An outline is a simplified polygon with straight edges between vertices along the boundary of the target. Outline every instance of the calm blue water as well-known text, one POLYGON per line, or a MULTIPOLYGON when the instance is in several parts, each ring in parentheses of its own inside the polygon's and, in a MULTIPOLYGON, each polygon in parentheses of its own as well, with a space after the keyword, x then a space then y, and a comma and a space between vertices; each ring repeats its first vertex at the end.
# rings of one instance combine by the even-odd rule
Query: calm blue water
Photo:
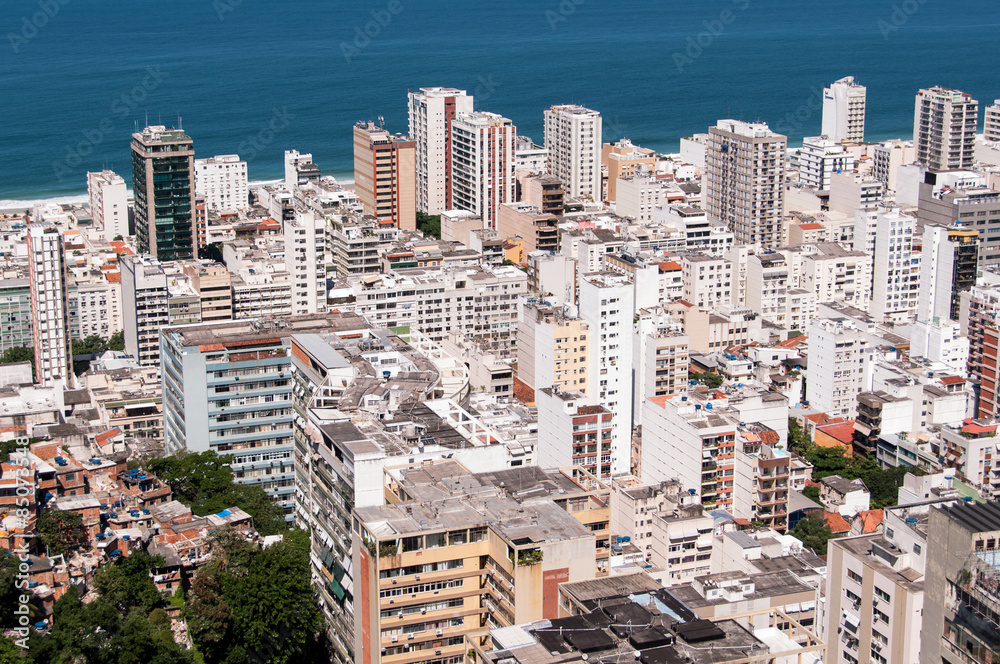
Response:
POLYGON ((520 132, 542 142, 542 109, 553 103, 580 103, 603 112, 606 141, 626 135, 639 145, 676 152, 679 137, 703 131, 721 117, 760 118, 797 140, 820 132, 818 96, 822 86, 851 73, 868 88, 868 139, 911 136, 914 96, 918 88, 940 84, 972 93, 984 105, 1000 95, 999 3, 994 0, 713 0, 709 1, 629 0, 603 4, 594 0, 466 0, 362 0, 353 2, 253 0, 65 0, 51 19, 41 14, 38 0, 3 0, 0 21, 0 200, 74 194, 85 189, 85 172, 108 166, 129 177, 129 134, 147 121, 174 124, 179 114, 200 156, 237 152, 248 159, 251 180, 281 177, 283 149, 311 152, 325 173, 346 174, 352 170, 351 125, 382 114, 390 131, 407 132, 406 91, 429 85, 459 86, 477 95, 476 107, 512 117, 520 132), (373 9, 392 19, 367 27, 377 35, 348 59, 342 50, 371 19, 373 9), (705 22, 723 26, 722 34, 709 38, 705 22), (41 29, 24 28, 23 18, 34 16, 41 29), (678 69, 674 54, 695 55, 678 69), (683 53, 700 32, 703 46, 683 53))

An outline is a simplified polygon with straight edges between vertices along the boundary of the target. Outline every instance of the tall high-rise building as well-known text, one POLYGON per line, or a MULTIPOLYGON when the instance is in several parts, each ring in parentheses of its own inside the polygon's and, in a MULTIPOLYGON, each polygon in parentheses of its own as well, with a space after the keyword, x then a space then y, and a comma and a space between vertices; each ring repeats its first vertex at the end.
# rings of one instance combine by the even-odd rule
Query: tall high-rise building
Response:
POLYGON ((969 168, 974 165, 975 139, 978 123, 978 102, 968 94, 959 91, 938 87, 920 90, 916 97, 914 127, 914 141, 916 149, 916 161, 932 170, 943 170, 969 168))
POLYGON ((866 87, 856 83, 853 76, 848 76, 837 81, 823 90, 822 133, 835 142, 848 141, 860 143, 864 141, 866 102, 866 87))
MULTIPOLYGON (((588 363, 590 376, 587 387, 588 396, 612 412, 611 476, 630 472, 632 394, 633 386, 632 366, 633 350, 634 285, 628 277, 617 273, 604 272, 581 275, 578 285, 580 316, 587 324, 589 332, 588 363)), ((601 475, 606 475, 602 466, 601 475)))
POLYGON ((994 103, 985 107, 984 134, 985 140, 993 142, 1000 142, 1000 99, 996 99, 994 103))
POLYGON ((709 128, 709 141, 706 151, 706 200, 708 213, 723 222, 734 234, 737 243, 758 245, 764 248, 777 248, 783 244, 781 222, 784 205, 784 186, 786 137, 771 131, 766 124, 741 122, 736 120, 720 120, 715 127, 709 128))
POLYGON ((194 160, 195 170, 195 187, 196 195, 204 198, 206 209, 220 211, 235 211, 249 208, 247 162, 240 160, 239 155, 221 155, 205 159, 194 160))
POLYGON ((150 126, 132 136, 132 159, 137 247, 139 252, 150 254, 161 260, 190 259, 196 255, 194 146, 192 139, 181 130, 157 126, 150 126))
POLYGON ((514 152, 516 129, 509 119, 493 113, 476 112, 468 114, 459 114, 452 123, 451 160, 452 207, 472 212, 482 217, 483 227, 496 228, 498 209, 501 204, 510 203, 515 201, 514 152))
POLYGON ((169 323, 167 276, 158 260, 146 256, 124 255, 121 259, 121 277, 125 350, 144 366, 155 366, 159 364, 159 328, 169 323))
POLYGON ((1000 555, 1000 503, 993 501, 983 503, 962 501, 955 504, 930 510, 927 526, 927 542, 924 589, 928 601, 924 604, 920 634, 920 661, 971 664, 985 664, 996 661, 1000 632, 1000 571, 997 560, 1000 555))
POLYGON ((830 415, 853 419, 858 413, 857 394, 871 389, 871 378, 873 349, 867 335, 856 327, 850 319, 840 318, 820 318, 812 321, 808 329, 810 345, 810 371, 807 383, 807 399, 813 407, 830 415))
POLYGON ((601 166, 602 120, 600 113, 577 105, 556 105, 544 111, 544 128, 545 146, 549 156, 549 173, 560 179, 564 184, 570 197, 597 201, 601 199, 601 166))
POLYGON ((462 90, 452 88, 430 87, 408 93, 409 135, 416 145, 416 208, 426 214, 437 214, 444 210, 453 209, 451 174, 451 148, 452 122, 459 113, 473 113, 473 97, 462 90))
POLYGON ((952 228, 936 225, 925 225, 921 257, 919 301, 916 319, 923 321, 931 321, 936 318, 959 320, 960 293, 969 290, 976 282, 978 263, 978 231, 972 229, 952 228))
POLYGON ((61 234, 52 223, 37 223, 28 225, 27 236, 32 319, 32 334, 35 382, 44 385, 60 385, 70 386, 72 382, 72 357, 69 326, 67 276, 61 234))
POLYGON ((90 211, 94 222, 103 229, 105 240, 109 242, 118 236, 129 236, 128 209, 127 203, 128 195, 125 179, 110 170, 105 171, 92 173, 88 172, 87 176, 90 211))
POLYGON ((863 241, 867 252, 874 254, 872 295, 869 313, 880 321, 890 319, 898 323, 908 323, 918 310, 921 254, 913 251, 912 242, 916 221, 913 217, 902 213, 899 208, 881 207, 864 215, 860 210, 856 216, 855 245, 859 247, 863 241))
POLYGON ((416 152, 415 143, 400 136, 394 136, 382 127, 370 122, 357 122, 353 129, 355 192, 362 203, 364 214, 375 216, 381 223, 388 223, 405 230, 416 230, 416 152))

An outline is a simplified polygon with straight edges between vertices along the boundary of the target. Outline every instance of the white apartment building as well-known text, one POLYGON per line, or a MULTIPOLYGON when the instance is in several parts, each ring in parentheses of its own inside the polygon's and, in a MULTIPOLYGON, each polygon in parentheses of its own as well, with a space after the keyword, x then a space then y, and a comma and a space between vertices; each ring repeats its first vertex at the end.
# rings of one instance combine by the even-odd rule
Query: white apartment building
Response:
POLYGON ((416 144, 416 205, 418 210, 430 214, 436 214, 453 208, 451 181, 451 150, 452 124, 458 114, 469 114, 473 112, 473 98, 464 90, 440 87, 429 87, 408 93, 409 136, 416 144))
POLYGON ((499 204, 514 203, 516 186, 514 152, 516 129, 510 120, 495 113, 476 112, 467 114, 459 114, 451 123, 451 170, 453 199, 451 208, 466 210, 481 217, 483 226, 495 229, 499 204))
POLYGON ((642 405, 646 398, 679 395, 687 389, 689 370, 689 338, 683 331, 682 322, 656 309, 642 309, 639 314, 639 319, 636 323, 633 342, 633 414, 634 424, 641 425, 642 405))
POLYGON ((786 327, 787 301, 789 286, 789 267, 783 254, 774 251, 748 256, 747 269, 746 306, 758 312, 763 319, 782 327, 786 327))
POLYGON ((657 205, 661 202, 664 185, 657 181, 654 174, 649 173, 637 173, 635 176, 617 178, 615 209, 616 214, 644 223, 653 222, 654 214, 657 205))
POLYGON ((73 336, 82 339, 92 335, 107 339, 115 333, 123 330, 122 301, 121 284, 117 282, 109 282, 105 273, 87 275, 83 278, 77 277, 69 291, 70 310, 76 314, 73 323, 73 336))
POLYGON ((588 395, 613 413, 612 475, 629 472, 631 447, 632 380, 634 289, 630 279, 620 274, 604 272, 581 275, 578 288, 580 316, 589 326, 589 367, 588 395))
POLYGON ((976 282, 978 255, 977 241, 979 233, 974 230, 947 227, 935 224, 926 224, 924 228, 919 279, 919 301, 916 320, 959 319, 959 292, 970 289, 976 282))
POLYGON ((812 408, 827 413, 830 417, 857 418, 857 394, 870 390, 874 350, 867 335, 856 327, 851 320, 842 318, 815 318, 808 327, 809 347, 809 379, 806 384, 807 398, 812 408))
POLYGON ((296 150, 286 150, 284 154, 284 184, 287 192, 293 192, 297 188, 319 178, 319 170, 313 161, 312 155, 307 153, 300 153, 296 150))
POLYGON ((72 356, 70 335, 67 273, 63 248, 62 235, 54 224, 48 223, 33 223, 28 225, 27 233, 29 284, 31 299, 32 327, 32 345, 34 353, 34 381, 45 386, 73 386, 72 356))
POLYGON ((992 104, 985 107, 984 134, 984 140, 992 142, 1000 142, 1000 99, 998 99, 992 104))
POLYGON ((341 311, 353 310, 364 317, 376 328, 416 328, 437 343, 452 334, 467 335, 501 357, 508 357, 516 348, 518 299, 527 292, 527 275, 512 265, 493 268, 408 268, 387 274, 351 277, 340 280, 332 295, 341 311))
POLYGON ((866 87, 856 83, 853 76, 847 76, 824 88, 823 95, 822 124, 822 133, 835 142, 848 141, 859 143, 864 142, 866 103, 866 87))
POLYGON ((776 248, 783 244, 782 217, 784 209, 786 137, 771 131, 766 124, 743 122, 729 119, 719 121, 716 126, 709 129, 709 142, 706 152, 704 187, 706 208, 709 214, 721 220, 735 235, 737 244, 758 245, 765 248, 776 248))
POLYGON ((818 302, 827 302, 840 301, 866 311, 870 303, 873 263, 872 256, 862 251, 847 251, 840 244, 823 242, 815 244, 813 252, 803 256, 799 286, 814 293, 818 302))
POLYGON ((921 255, 912 249, 912 237, 916 222, 915 218, 902 213, 899 208, 880 208, 871 215, 858 214, 855 220, 861 220, 865 226, 859 234, 856 226, 855 238, 869 237, 870 225, 874 225, 873 268, 873 281, 872 298, 869 313, 878 320, 890 320, 894 322, 905 323, 912 319, 917 311, 919 296, 919 278, 921 255))
POLYGON ((566 194, 572 198, 599 201, 601 197, 601 166, 602 120, 600 113, 577 105, 556 105, 544 111, 544 139, 549 161, 549 173, 561 180, 566 187, 566 194))
POLYGON ((159 328, 168 324, 169 320, 167 277, 159 261, 152 257, 135 255, 122 255, 121 260, 121 275, 125 350, 143 366, 158 366, 160 357, 159 344, 159 328))
POLYGON ((858 209, 875 209, 882 202, 885 191, 885 185, 878 179, 868 174, 863 174, 848 170, 843 172, 834 171, 830 176, 829 183, 829 214, 833 215, 840 214, 850 219, 855 215, 858 209))
POLYGON ((577 464, 604 481, 611 480, 612 458, 612 413, 604 407, 596 405, 581 391, 564 391, 554 387, 543 387, 535 391, 536 406, 538 410, 538 433, 536 446, 537 464, 543 468, 557 468, 577 464))
POLYGON ((292 291, 292 314, 297 315, 323 313, 327 310, 326 295, 326 264, 327 260, 326 241, 326 222, 325 218, 310 211, 304 212, 297 211, 294 219, 284 221, 283 226, 285 245, 284 257, 286 270, 290 276, 292 291))
POLYGON ((247 163, 241 160, 237 154, 216 156, 205 159, 195 159, 195 194, 204 198, 206 210, 223 211, 237 211, 249 208, 247 163))
POLYGON ((725 258, 694 253, 681 255, 682 274, 684 287, 682 298, 702 309, 708 310, 733 303, 733 275, 732 264, 725 258))
POLYGON ((534 144, 530 137, 517 135, 515 139, 514 158, 514 167, 515 173, 525 173, 537 175, 542 175, 548 173, 548 152, 544 147, 534 144))
POLYGON ((95 224, 102 228, 104 232, 104 239, 109 242, 113 241, 115 237, 120 236, 125 237, 129 235, 128 211, 128 193, 125 181, 121 176, 109 170, 99 172, 88 172, 87 177, 90 212, 95 224))
POLYGON ((896 139, 885 141, 876 145, 872 149, 872 175, 877 179, 882 182, 887 190, 895 192, 897 187, 897 172, 900 166, 914 163, 916 151, 912 141, 905 141, 896 139))
POLYGON ((920 655, 921 625, 923 621, 924 583, 929 511, 937 505, 923 503, 884 510, 883 533, 830 540, 825 595, 825 620, 820 624, 821 635, 828 643, 826 661, 831 664, 855 664, 862 662, 885 664, 907 664, 924 660, 920 655))
POLYGON ((978 102, 968 94, 955 90, 938 87, 920 90, 916 97, 914 127, 914 140, 916 151, 916 163, 924 165, 933 170, 949 170, 971 168, 975 161, 975 139, 978 126, 978 102))
POLYGON ((830 191, 831 177, 834 173, 846 171, 853 171, 855 159, 854 155, 837 142, 825 135, 816 137, 807 137, 803 139, 803 145, 798 154, 799 180, 816 191, 830 191))

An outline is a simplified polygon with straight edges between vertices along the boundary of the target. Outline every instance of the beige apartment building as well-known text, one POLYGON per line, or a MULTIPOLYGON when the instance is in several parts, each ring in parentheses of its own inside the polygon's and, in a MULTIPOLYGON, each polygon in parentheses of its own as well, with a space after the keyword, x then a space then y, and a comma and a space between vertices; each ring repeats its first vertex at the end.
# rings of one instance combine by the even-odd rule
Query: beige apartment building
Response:
POLYGON ((353 533, 355 646, 361 664, 461 664, 468 648, 466 640, 485 647, 490 629, 558 616, 558 584, 595 578, 595 534, 552 501, 522 501, 496 494, 489 496, 459 497, 355 508, 353 533))
POLYGON ((655 154, 653 150, 633 145, 629 139, 624 138, 615 143, 606 143, 602 144, 601 161, 602 169, 606 171, 607 183, 607 194, 604 202, 617 201, 617 178, 630 177, 635 175, 641 164, 650 172, 655 171, 655 154))
POLYGON ((354 127, 354 158, 355 192, 362 203, 364 214, 375 216, 381 223, 391 224, 404 230, 416 230, 416 146, 414 142, 398 135, 393 135, 383 128, 370 121, 357 123, 354 127))
POLYGON ((201 322, 215 322, 233 319, 233 308, 231 275, 224 265, 208 262, 184 264, 183 272, 189 279, 192 287, 199 297, 201 310, 201 322))
POLYGON ((518 379, 534 389, 549 387, 586 392, 588 383, 589 325, 581 319, 567 314, 563 307, 548 306, 538 300, 525 303, 518 319, 518 379))

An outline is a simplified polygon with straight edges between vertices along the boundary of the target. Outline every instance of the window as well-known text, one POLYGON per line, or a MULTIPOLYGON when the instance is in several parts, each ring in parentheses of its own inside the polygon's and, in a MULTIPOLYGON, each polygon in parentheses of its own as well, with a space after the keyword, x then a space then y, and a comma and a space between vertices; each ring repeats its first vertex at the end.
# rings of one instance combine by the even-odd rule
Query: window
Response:
POLYGON ((862 583, 862 576, 852 570, 848 570, 847 573, 848 578, 858 583, 862 583))
POLYGON ((884 601, 891 602, 891 598, 889 594, 877 587, 875 587, 874 591, 876 595, 884 601))

